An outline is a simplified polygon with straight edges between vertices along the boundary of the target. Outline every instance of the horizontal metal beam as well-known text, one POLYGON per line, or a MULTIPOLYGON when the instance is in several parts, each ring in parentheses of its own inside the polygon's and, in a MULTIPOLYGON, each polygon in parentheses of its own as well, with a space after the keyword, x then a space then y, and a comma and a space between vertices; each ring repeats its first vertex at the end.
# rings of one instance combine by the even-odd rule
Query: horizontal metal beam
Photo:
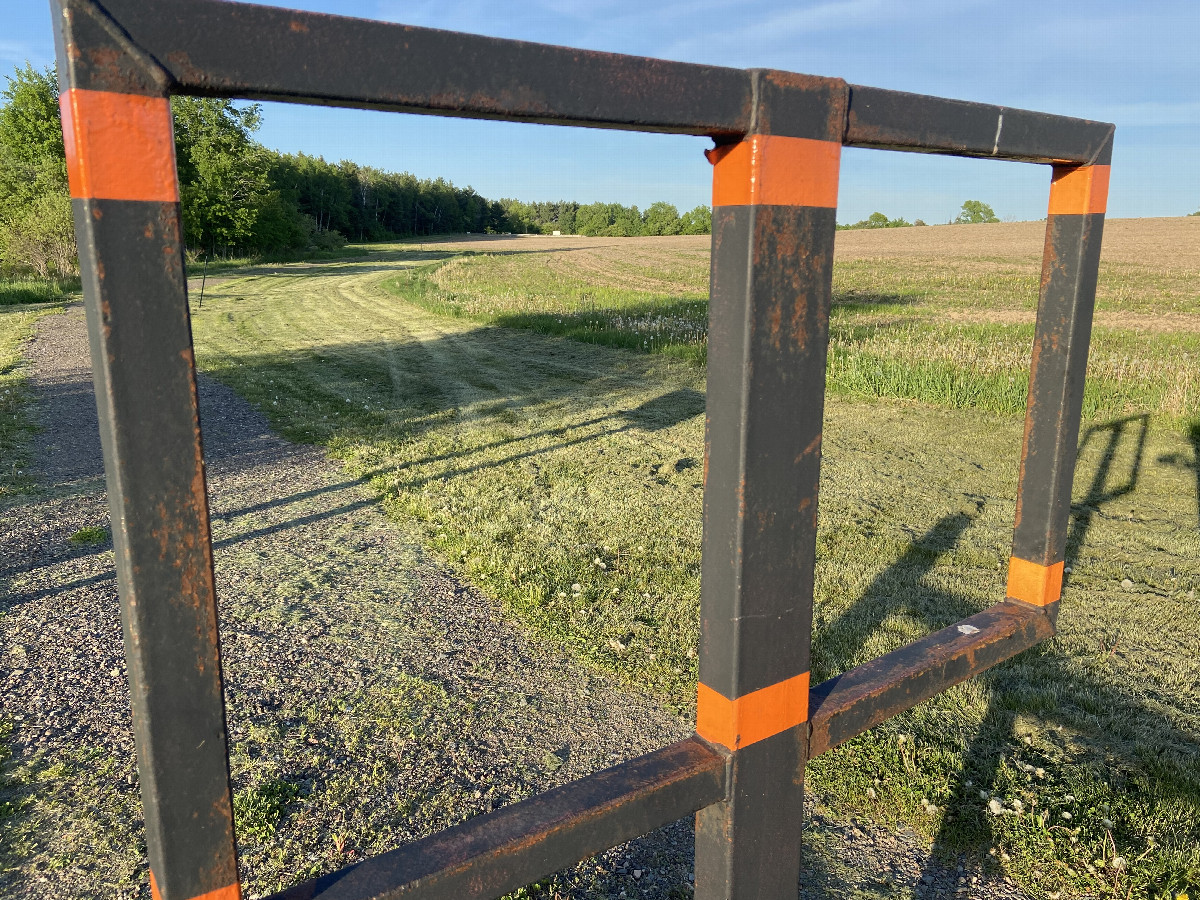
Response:
POLYGON ((1114 125, 992 105, 851 85, 845 145, 852 146, 1046 163, 1109 164, 1114 125))
POLYGON ((744 133, 750 128, 751 79, 745 70, 590 51, 263 6, 207 0, 103 0, 101 4, 140 48, 159 63, 176 83, 172 91, 474 117, 703 135, 744 133))
POLYGON ((451 900, 500 896, 571 864, 725 799, 727 756, 703 740, 694 737, 489 814, 480 816, 424 839, 274 895, 270 900, 373 900, 403 897, 440 898, 451 900))
MULTIPOLYGON (((172 92, 615 129, 728 137, 750 132, 784 133, 751 115, 757 86, 770 88, 781 125, 794 101, 804 107, 804 78, 783 73, 762 73, 762 83, 754 71, 584 50, 220 0, 96 0, 137 51, 160 66, 172 92), (789 90, 789 81, 799 78, 797 91, 789 90)), ((1015 109, 864 87, 853 87, 844 140, 847 145, 1048 163, 1108 164, 1112 125, 1015 109)), ((108 55, 95 66, 107 81, 114 75, 108 55)))
POLYGON ((835 747, 878 724, 1011 657, 1053 635, 1057 603, 1050 607, 1040 607, 1018 601, 1007 600, 902 648, 821 683, 810 691, 810 758, 835 747))

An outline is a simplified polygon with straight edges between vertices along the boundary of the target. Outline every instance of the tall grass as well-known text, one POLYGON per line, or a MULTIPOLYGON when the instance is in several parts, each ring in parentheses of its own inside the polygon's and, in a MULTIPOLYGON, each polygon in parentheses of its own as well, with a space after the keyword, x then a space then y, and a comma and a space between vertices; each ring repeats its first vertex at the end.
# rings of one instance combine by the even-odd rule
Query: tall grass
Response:
MULTIPOLYGON (((981 273, 946 273, 876 261, 854 261, 836 266, 826 389, 834 396, 909 400, 945 407, 1020 415, 1026 406, 1033 324, 961 323, 938 315, 952 295, 984 308, 1036 307, 1036 277, 1014 266, 981 273)), ((703 294, 691 291, 669 294, 597 284, 585 271, 546 272, 537 261, 474 255, 403 272, 383 282, 385 289, 432 312, 483 323, 569 337, 579 341, 674 357, 702 366, 707 356, 707 302, 703 294)), ((1094 330, 1084 400, 1084 417, 1091 418, 1147 412, 1181 420, 1200 405, 1200 333, 1133 333, 1124 329, 1099 327, 1094 330)))
POLYGON ((56 279, 18 278, 14 279, 0 278, 0 306, 44 303, 60 300, 81 290, 79 278, 56 279))

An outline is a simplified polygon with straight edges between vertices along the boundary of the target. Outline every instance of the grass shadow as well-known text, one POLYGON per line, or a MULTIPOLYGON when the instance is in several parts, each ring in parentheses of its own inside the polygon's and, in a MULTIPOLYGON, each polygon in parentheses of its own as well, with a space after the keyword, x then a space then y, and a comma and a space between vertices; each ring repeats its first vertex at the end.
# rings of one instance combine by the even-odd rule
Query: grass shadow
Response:
MULTIPOLYGON (((1114 678, 1052 641, 1034 648, 900 717, 918 735, 906 745, 884 726, 834 752, 902 756, 912 775, 894 802, 912 803, 914 790, 943 815, 933 841, 944 859, 931 858, 924 872, 932 878, 944 871, 949 851, 979 853, 991 847, 998 860, 1014 847, 1018 876, 1030 883, 1060 878, 1080 889, 1157 896, 1194 887, 1200 876, 1200 853, 1189 856, 1187 848, 1200 845, 1200 826, 1184 812, 1200 808, 1200 760, 1195 736, 1162 709, 1152 692, 1114 678), (1127 877, 1135 852, 1150 858, 1157 842, 1171 849, 1127 877), (963 743, 957 750, 945 734, 942 715, 958 720, 963 743), (1156 834, 1146 832, 1150 821, 1161 823, 1181 815, 1177 831, 1156 834), (1123 862, 1112 868, 1119 847, 1123 862), (926 752, 936 760, 923 765, 926 752)), ((900 623, 914 620, 927 634, 977 611, 979 603, 928 578, 937 561, 960 541, 975 517, 961 511, 941 517, 870 583, 854 604, 819 629, 814 637, 813 676, 825 679, 864 661, 864 645, 900 623)), ((1148 428, 1147 416, 1131 416, 1091 427, 1082 436, 1080 448, 1102 441, 1083 499, 1073 507, 1067 562, 1073 563, 1097 515, 1136 489, 1143 465, 1148 428)), ((899 788, 878 786, 879 793, 899 788)))

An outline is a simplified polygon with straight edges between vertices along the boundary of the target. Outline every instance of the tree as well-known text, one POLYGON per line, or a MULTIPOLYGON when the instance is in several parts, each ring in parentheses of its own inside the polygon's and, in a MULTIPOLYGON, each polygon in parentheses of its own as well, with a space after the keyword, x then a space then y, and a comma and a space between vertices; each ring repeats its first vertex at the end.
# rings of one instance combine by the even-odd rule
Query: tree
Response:
POLYGON ((73 275, 77 269, 75 244, 58 103, 59 87, 53 70, 38 71, 27 65, 7 78, 7 87, 0 94, 5 101, 0 110, 0 261, 6 269, 32 271, 43 277, 73 275))
POLYGON ((711 208, 705 205, 700 205, 680 216, 680 233, 687 235, 710 234, 712 229, 712 213, 711 208))
POLYGON ((995 223, 1000 221, 991 207, 983 202, 975 200, 967 200, 962 205, 961 211, 952 224, 972 224, 995 223))
POLYGON ((646 235, 675 235, 680 233, 680 223, 678 211, 674 205, 662 201, 651 204, 643 214, 642 233, 646 235))
POLYGON ((271 159, 268 151, 251 138, 261 123, 261 107, 257 104, 238 106, 231 100, 174 96, 172 103, 185 239, 190 246, 212 252, 217 248, 246 248, 255 246, 255 227, 263 207, 273 204, 269 174, 271 159))

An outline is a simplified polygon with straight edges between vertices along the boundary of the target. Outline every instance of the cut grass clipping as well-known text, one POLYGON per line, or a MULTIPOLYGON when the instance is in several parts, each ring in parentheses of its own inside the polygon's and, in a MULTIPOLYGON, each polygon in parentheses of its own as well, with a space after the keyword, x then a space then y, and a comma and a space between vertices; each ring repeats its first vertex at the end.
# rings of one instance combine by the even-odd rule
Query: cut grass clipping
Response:
MULTIPOLYGON (((463 258, 480 298, 510 296, 503 309, 445 316, 463 297, 438 285, 451 265, 410 278, 405 268, 430 262, 428 252, 379 253, 368 262, 248 277, 217 286, 194 319, 199 364, 263 409, 285 437, 324 445, 377 491, 387 511, 531 628, 689 715, 696 685, 704 373, 684 351, 651 354, 564 338, 552 328, 500 328, 493 325, 535 294, 537 322, 588 320, 583 298, 606 265, 622 269, 627 287, 604 298, 620 314, 669 302, 690 302, 691 274, 704 268, 682 250, 669 291, 634 264, 662 253, 654 241, 629 241, 619 260, 548 254, 463 258), (488 282, 490 261, 535 258, 559 269, 535 284, 488 282)), ((1200 625, 1200 532, 1197 528, 1200 442, 1167 397, 1193 397, 1170 348, 1191 348, 1195 334, 1163 332, 1146 341, 1116 329, 1097 352, 1131 355, 1107 388, 1094 388, 1082 437, 1058 638, 867 733, 809 765, 809 786, 831 814, 905 823, 945 848, 985 853, 1032 892, 1070 896, 1171 897, 1200 884, 1200 667, 1193 644, 1200 625)), ((1021 431, 1019 324, 957 326, 936 321, 945 293, 908 321, 890 299, 837 311, 838 350, 858 372, 891 360, 881 376, 907 403, 837 399, 877 394, 831 372, 821 502, 813 663, 815 679, 829 677, 988 606, 1003 596, 1021 431), (895 386, 918 361, 954 378, 895 386)), ((997 293, 1001 313, 1029 301, 997 293)), ((871 296, 903 295, 882 282, 871 296)), ((630 349, 645 331, 625 329, 630 349)))

